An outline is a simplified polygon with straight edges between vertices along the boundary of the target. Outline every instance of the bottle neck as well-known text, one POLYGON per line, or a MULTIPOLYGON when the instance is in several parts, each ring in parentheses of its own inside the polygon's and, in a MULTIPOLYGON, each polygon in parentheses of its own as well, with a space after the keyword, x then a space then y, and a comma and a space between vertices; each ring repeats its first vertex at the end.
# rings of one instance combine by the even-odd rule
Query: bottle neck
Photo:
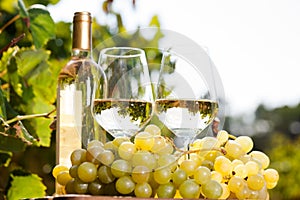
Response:
POLYGON ((73 19, 73 35, 72 52, 72 56, 80 58, 90 57, 91 55, 92 38, 91 29, 91 22, 92 24, 91 16, 89 12, 76 12, 73 19))
POLYGON ((72 57, 77 59, 88 58, 92 58, 91 53, 92 55, 90 48, 89 50, 77 49, 73 48, 72 51, 72 57))

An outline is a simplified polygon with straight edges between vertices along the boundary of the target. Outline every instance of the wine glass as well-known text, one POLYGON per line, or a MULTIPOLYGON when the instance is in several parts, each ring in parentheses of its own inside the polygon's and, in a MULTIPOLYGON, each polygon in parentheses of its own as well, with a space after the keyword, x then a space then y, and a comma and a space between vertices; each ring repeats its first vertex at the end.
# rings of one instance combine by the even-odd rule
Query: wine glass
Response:
POLYGON ((107 86, 106 97, 101 99, 95 98, 93 106, 93 113, 96 120, 109 134, 115 138, 118 137, 132 137, 148 123, 152 116, 153 96, 150 78, 146 59, 144 51, 138 48, 124 47, 113 47, 111 48, 105 48, 100 52, 99 63, 104 70, 107 80, 107 86))
POLYGON ((161 122, 177 136, 174 139, 175 145, 184 149, 188 149, 192 140, 197 137, 201 137, 201 133, 204 134, 206 129, 212 122, 216 116, 218 111, 218 104, 214 89, 207 86, 206 78, 213 79, 213 71, 208 75, 212 77, 204 77, 198 67, 195 66, 174 52, 164 52, 161 64, 160 74, 158 79, 155 104, 155 113, 161 122))

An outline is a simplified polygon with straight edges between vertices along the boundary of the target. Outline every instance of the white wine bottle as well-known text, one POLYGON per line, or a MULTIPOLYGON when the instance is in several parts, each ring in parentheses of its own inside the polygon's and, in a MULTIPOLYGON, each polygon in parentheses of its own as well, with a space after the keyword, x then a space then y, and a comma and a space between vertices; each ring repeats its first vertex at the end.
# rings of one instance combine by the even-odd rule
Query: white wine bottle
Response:
POLYGON ((57 164, 64 165, 68 167, 71 167, 70 156, 73 150, 80 148, 85 147, 90 140, 99 139, 99 132, 100 128, 95 121, 91 112, 91 108, 95 94, 98 93, 97 97, 101 96, 104 92, 102 87, 106 87, 106 77, 101 67, 93 60, 91 48, 92 44, 91 33, 91 16, 89 12, 75 12, 73 19, 73 32, 72 55, 70 61, 62 69, 58 77, 57 100, 57 125, 56 150, 57 164))

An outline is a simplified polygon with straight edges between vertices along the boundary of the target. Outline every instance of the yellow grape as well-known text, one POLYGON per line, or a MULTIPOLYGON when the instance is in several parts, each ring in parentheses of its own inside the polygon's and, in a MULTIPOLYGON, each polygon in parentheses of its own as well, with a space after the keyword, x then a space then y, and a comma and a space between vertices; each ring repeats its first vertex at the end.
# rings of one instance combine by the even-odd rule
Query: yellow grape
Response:
POLYGON ((229 135, 227 131, 223 130, 220 130, 218 133, 216 138, 217 138, 219 144, 221 145, 225 144, 228 140, 229 139, 229 135))
POLYGON ((236 165, 233 169, 234 176, 237 176, 242 178, 246 178, 248 175, 248 171, 244 164, 240 164, 236 165))
POLYGON ((265 179, 268 184, 268 182, 272 183, 277 182, 279 179, 279 175, 277 171, 277 170, 270 168, 265 170, 264 170, 263 174, 265 179))
POLYGON ((245 180, 239 177, 234 176, 232 177, 231 178, 228 183, 228 186, 229 190, 233 192, 234 193, 236 193, 243 189, 246 183, 245 184, 245 180))
POLYGON ((154 136, 151 134, 147 132, 140 132, 135 136, 134 141, 134 143, 137 149, 146 150, 151 150, 151 149, 154 145, 154 136))
POLYGON ((230 160, 224 156, 220 156, 215 159, 214 167, 215 171, 218 171, 219 172, 224 176, 230 175, 232 172, 232 164, 230 160))
POLYGON ((258 173, 259 171, 259 165, 254 161, 249 161, 245 164, 245 168, 246 167, 248 172, 248 176, 254 175, 258 173))
POLYGON ((56 179, 58 174, 63 171, 69 171, 69 168, 63 165, 57 165, 53 168, 52 173, 53 177, 56 179))
POLYGON ((262 175, 258 174, 254 175, 252 175, 247 178, 247 183, 249 188, 253 190, 260 190, 264 187, 265 183, 265 181, 262 175))
POLYGON ((144 130, 144 131, 149 133, 153 135, 153 136, 157 136, 161 135, 161 130, 158 126, 153 124, 150 124, 146 126, 144 130))
POLYGON ((236 138, 235 141, 240 144, 244 152, 247 153, 251 151, 254 145, 253 140, 248 136, 240 136, 236 138))
POLYGON ((253 151, 249 153, 250 156, 255 159, 259 160, 262 165, 262 168, 265 169, 269 166, 270 160, 268 156, 264 153, 260 151, 253 151))

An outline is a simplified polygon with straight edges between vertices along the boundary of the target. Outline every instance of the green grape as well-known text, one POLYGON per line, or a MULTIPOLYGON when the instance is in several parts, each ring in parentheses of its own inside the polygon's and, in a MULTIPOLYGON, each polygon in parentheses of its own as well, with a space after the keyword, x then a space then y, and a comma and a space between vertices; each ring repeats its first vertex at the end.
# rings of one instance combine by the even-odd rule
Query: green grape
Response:
POLYGON ((127 176, 123 176, 118 179, 115 184, 116 188, 117 191, 122 194, 129 194, 134 191, 135 187, 135 183, 134 182, 130 176, 126 175, 127 176))
POLYGON ((237 165, 244 164, 244 162, 238 159, 234 159, 233 161, 232 159, 232 166, 233 168, 237 166, 237 165))
POLYGON ((264 153, 260 151, 253 151, 249 153, 250 156, 255 159, 259 160, 262 165, 262 169, 266 169, 269 165, 270 164, 270 160, 268 156, 264 153))
POLYGON ((118 146, 117 146, 112 142, 114 141, 109 141, 104 144, 104 149, 107 150, 111 150, 113 152, 117 152, 118 150, 118 146))
POLYGON ((177 187, 186 180, 188 179, 187 173, 182 169, 179 168, 175 170, 172 176, 172 180, 175 186, 177 187))
POLYGON ((199 198, 200 194, 200 187, 193 179, 189 179, 185 181, 179 186, 179 192, 183 199, 184 198, 188 198, 192 199, 199 198))
POLYGON ((150 177, 150 171, 148 167, 140 165, 141 166, 137 166, 133 168, 132 173, 131 175, 133 180, 137 183, 141 183, 148 182, 148 181, 150 177))
POLYGON ((228 183, 228 186, 229 190, 233 192, 234 193, 236 193, 243 189, 246 184, 245 180, 239 177, 234 176, 232 177, 231 177, 228 183))
POLYGON ((276 186, 278 182, 277 181, 275 182, 266 182, 266 185, 267 189, 273 189, 275 186, 276 188, 276 186))
POLYGON ((233 168, 233 172, 234 176, 237 176, 242 178, 246 178, 248 175, 248 171, 245 165, 243 164, 239 164, 237 165, 233 168))
POLYGON ((180 165, 180 169, 182 169, 186 172, 188 176, 193 176, 194 173, 196 168, 198 167, 196 162, 193 161, 193 160, 187 159, 189 160, 183 160, 180 165))
POLYGON ((207 182, 211 180, 211 173, 210 169, 207 169, 209 168, 203 166, 199 166, 198 169, 197 167, 194 173, 194 178, 197 183, 202 185, 207 183, 207 182))
POLYGON ((236 138, 235 141, 241 145, 242 149, 245 153, 247 153, 251 151, 254 145, 253 140, 248 136, 240 136, 236 138))
POLYGON ((160 136, 154 136, 154 143, 151 149, 151 152, 156 153, 157 153, 161 151, 166 147, 166 142, 164 137, 163 139, 163 137, 159 135, 160 136))
POLYGON ((216 157, 220 156, 223 154, 219 151, 207 151, 209 152, 203 151, 205 152, 200 152, 199 155, 204 157, 203 159, 213 162, 214 162, 216 157))
POLYGON ((227 184, 223 183, 220 183, 222 187, 222 195, 218 198, 221 199, 227 199, 230 195, 230 191, 227 184))
POLYGON ((77 174, 80 180, 82 180, 84 182, 93 182, 97 177, 97 169, 96 165, 90 162, 84 162, 79 165, 77 170, 77 174))
POLYGON ((57 174, 57 179, 56 179, 59 184, 65 186, 72 178, 69 173, 68 171, 62 171, 57 174))
POLYGON ((210 169, 211 171, 214 167, 214 163, 212 161, 208 160, 204 160, 201 162, 201 166, 204 166, 210 169))
POLYGON ((168 183, 171 179, 172 177, 172 173, 170 168, 168 167, 164 167, 166 168, 162 168, 154 171, 153 173, 153 177, 155 181, 159 184, 164 184, 168 183))
POLYGON ((216 137, 220 146, 224 144, 228 141, 229 137, 229 136, 228 132, 224 130, 220 130, 217 135, 216 137))
POLYGON ((153 136, 157 136, 161 135, 161 130, 158 126, 153 124, 150 124, 146 126, 144 130, 144 131, 149 133, 153 135, 153 136))
POLYGON ((86 183, 80 180, 76 179, 75 180, 73 184, 74 189, 75 193, 80 194, 86 194, 88 191, 88 183, 86 183))
POLYGON ((253 161, 248 161, 245 165, 246 168, 248 172, 248 176, 249 176, 253 175, 258 174, 259 170, 259 164, 258 166, 257 162, 253 161))
POLYGON ((151 134, 147 132, 140 132, 137 134, 136 135, 134 139, 134 143, 137 149, 146 150, 151 150, 151 149, 154 145, 154 136, 151 134))
POLYGON ((251 192, 247 185, 245 185, 242 189, 236 192, 235 194, 238 199, 249 199, 251 192))
POLYGON ((203 138, 202 139, 202 144, 201 149, 209 150, 220 146, 219 145, 217 138, 208 136, 203 138))
POLYGON ((91 162, 95 164, 100 164, 99 160, 97 158, 100 153, 104 151, 104 148, 99 146, 93 146, 89 148, 88 147, 86 154, 86 161, 91 162))
POLYGON ((121 159, 127 160, 131 160, 131 157, 132 159, 134 153, 136 152, 136 147, 134 143, 133 145, 133 143, 129 141, 126 141, 121 144, 120 145, 118 149, 118 153, 121 159))
POLYGON ((174 155, 162 154, 164 155, 159 156, 158 160, 157 158, 157 163, 158 167, 170 167, 173 172, 177 167, 177 164, 176 159, 174 155))
POLYGON ((75 192, 74 187, 75 179, 73 178, 69 181, 68 182, 65 186, 65 192, 68 194, 74 194, 75 192))
POLYGON ((270 168, 263 171, 265 172, 263 174, 265 179, 267 183, 273 183, 278 181, 279 179, 279 175, 277 170, 270 168))
POLYGON ((69 173, 71 177, 76 178, 78 178, 78 172, 77 174, 78 166, 79 165, 72 165, 69 169, 69 173))
POLYGON ((116 160, 111 164, 111 171, 114 176, 118 178, 123 176, 128 175, 131 173, 131 165, 128 161, 120 159, 116 160))
POLYGON ((166 141, 164 147, 160 149, 158 149, 155 153, 159 155, 167 154, 169 155, 173 153, 174 149, 172 144, 170 143, 172 142, 166 141))
POLYGON ((98 178, 102 183, 107 184, 108 184, 114 181, 115 179, 115 178, 112 173, 110 168, 107 166, 103 165, 100 167, 99 168, 97 172, 98 178))
POLYGON ((53 168, 52 173, 53 177, 56 179, 57 179, 57 175, 61 172, 64 171, 68 171, 69 170, 68 167, 61 165, 57 165, 53 168))
POLYGON ((101 141, 97 140, 93 140, 89 142, 87 146, 87 149, 92 147, 96 146, 104 148, 104 145, 101 141))
POLYGON ((96 158, 101 164, 109 166, 115 159, 115 157, 113 152, 109 150, 103 150, 96 158))
POLYGON ((217 198, 221 197, 222 193, 223 193, 223 189, 220 183, 214 180, 209 180, 208 182, 203 185, 202 184, 202 189, 201 191, 203 195, 207 198, 212 199, 219 199, 217 198))
POLYGON ((224 156, 220 156, 215 159, 214 167, 215 171, 218 171, 219 172, 224 176, 230 175, 232 172, 232 164, 230 160, 224 156))
POLYGON ((94 195, 101 195, 102 193, 102 189, 101 191, 102 185, 98 179, 96 179, 96 180, 88 184, 88 193, 94 195))
POLYGON ((235 141, 233 140, 228 140, 224 147, 226 152, 226 156, 228 156, 234 158, 238 158, 242 156, 242 155, 246 153, 243 150, 241 145, 235 141))
POLYGON ((152 189, 150 185, 148 183, 144 182, 142 183, 137 183, 134 190, 134 193, 136 197, 144 198, 148 198, 151 197, 152 193, 152 189))
POLYGON ((153 154, 152 154, 148 151, 144 150, 140 150, 135 153, 134 154, 131 161, 133 167, 143 165, 147 167, 151 170, 155 169, 157 165, 157 162, 153 154))
POLYGON ((71 161, 72 165, 77 165, 81 164, 81 163, 86 161, 86 150, 84 149, 78 149, 74 150, 71 154, 71 161))
POLYGON ((121 143, 125 142, 126 141, 130 141, 130 139, 129 138, 124 136, 125 137, 118 137, 113 140, 112 143, 114 145, 117 147, 119 147, 121 143))
POLYGON ((220 183, 222 182, 223 178, 222 174, 219 172, 215 171, 211 171, 211 180, 214 180, 220 183))
POLYGON ((247 178, 247 184, 250 189, 255 190, 260 190, 264 187, 265 183, 265 181, 262 175, 258 174, 254 175, 252 175, 247 178))
POLYGON ((160 198, 174 198, 174 197, 176 193, 176 188, 174 184, 170 182, 168 182, 168 183, 160 185, 158 187, 156 193, 157 191, 157 197, 160 198))

